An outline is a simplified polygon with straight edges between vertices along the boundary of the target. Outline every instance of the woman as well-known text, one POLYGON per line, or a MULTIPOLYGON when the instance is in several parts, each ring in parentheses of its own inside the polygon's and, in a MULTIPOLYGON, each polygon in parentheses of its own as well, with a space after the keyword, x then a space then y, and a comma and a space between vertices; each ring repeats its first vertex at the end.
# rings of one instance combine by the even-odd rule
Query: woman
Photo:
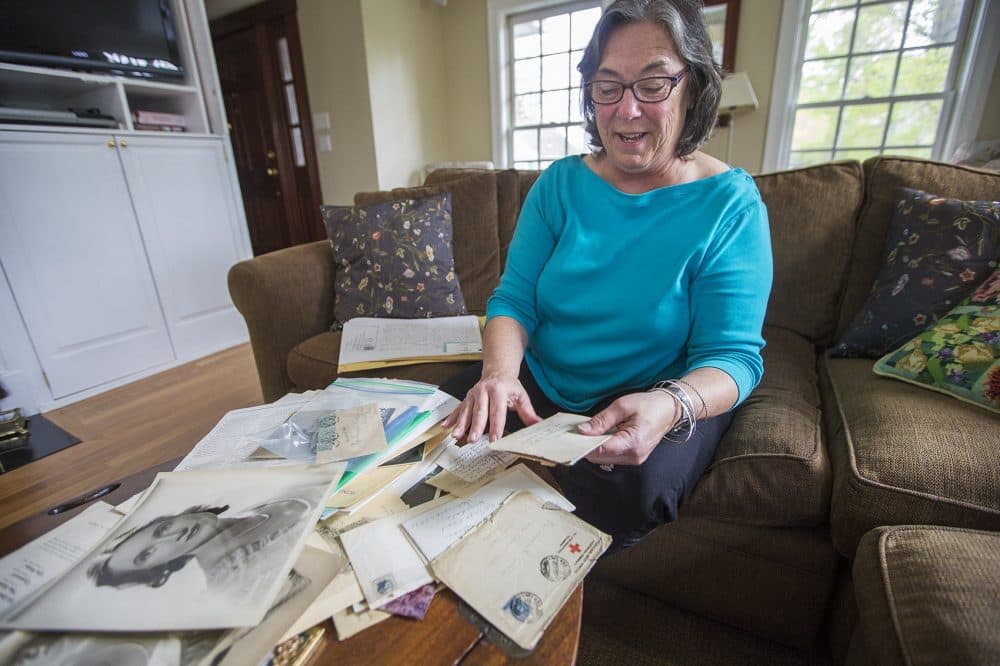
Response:
POLYGON ((220 517, 229 507, 196 506, 174 515, 158 517, 141 527, 127 533, 106 553, 106 557, 90 566, 87 573, 95 584, 119 587, 141 584, 154 588, 164 585, 172 574, 184 568, 193 559, 204 572, 209 585, 223 589, 232 584, 232 578, 254 573, 255 559, 262 560, 272 545, 293 528, 299 526, 312 509, 309 503, 301 499, 280 499, 248 509, 246 513, 237 517, 220 517))
POLYGON ((560 410, 592 415, 579 429, 586 435, 615 434, 576 466, 555 469, 556 478, 582 518, 613 535, 617 547, 630 545, 656 526, 676 518, 678 507, 708 465, 733 410, 762 377, 761 329, 771 282, 771 255, 766 211, 751 176, 697 150, 715 125, 721 82, 698 2, 691 0, 617 0, 604 11, 578 68, 583 78, 583 110, 594 153, 557 160, 539 178, 523 206, 501 281, 488 304, 482 367, 441 387, 466 399, 444 422, 457 438, 474 441, 486 433, 492 441, 503 435, 510 409, 513 430, 560 410))

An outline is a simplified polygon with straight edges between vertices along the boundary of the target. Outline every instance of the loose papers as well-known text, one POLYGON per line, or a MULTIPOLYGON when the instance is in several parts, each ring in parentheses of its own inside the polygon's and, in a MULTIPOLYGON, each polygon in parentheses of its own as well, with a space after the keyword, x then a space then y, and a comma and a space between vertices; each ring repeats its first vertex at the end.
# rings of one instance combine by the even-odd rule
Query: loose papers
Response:
POLYGON ((342 332, 338 371, 345 372, 438 361, 477 360, 482 359, 482 345, 479 318, 473 315, 420 319, 354 318, 345 323, 342 332))
POLYGON ((82 561, 22 605, 12 609, 1 625, 20 629, 88 631, 158 631, 255 626, 263 618, 313 528, 333 481, 329 473, 312 469, 282 469, 173 473, 160 473, 133 512, 123 520, 82 561))
POLYGON ((577 432, 577 426, 589 420, 587 416, 560 412, 531 426, 526 427, 489 444, 489 449, 495 451, 504 451, 549 463, 572 465, 595 449, 612 435, 587 436, 577 432))
POLYGON ((523 648, 533 649, 544 631, 579 583, 611 542, 610 537, 566 511, 547 505, 533 494, 521 492, 508 499, 492 517, 453 545, 431 563, 433 573, 489 622, 523 648))
POLYGON ((64 573, 95 545, 105 537, 122 517, 112 506, 104 502, 97 502, 72 519, 3 558, 0 562, 0 618, 16 603, 28 598, 33 592, 64 573))
POLYGON ((402 526, 413 542, 428 561, 432 560, 458 539, 494 513, 511 494, 521 491, 531 492, 543 501, 551 503, 567 511, 575 510, 573 504, 553 489, 524 465, 520 464, 508 470, 467 498, 454 500, 402 522, 402 526))

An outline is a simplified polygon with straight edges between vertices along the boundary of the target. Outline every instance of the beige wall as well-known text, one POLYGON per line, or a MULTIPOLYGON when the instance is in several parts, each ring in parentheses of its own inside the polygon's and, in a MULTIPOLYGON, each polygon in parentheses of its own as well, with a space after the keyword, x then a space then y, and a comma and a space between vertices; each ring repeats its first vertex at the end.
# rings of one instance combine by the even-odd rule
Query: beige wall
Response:
POLYGON ((447 108, 445 60, 442 43, 444 34, 442 14, 450 9, 428 0, 362 0, 361 4, 379 188, 384 189, 420 183, 424 166, 428 163, 449 159, 448 133, 452 115, 447 108))
MULTIPOLYGON (((776 0, 742 0, 734 70, 747 73, 761 106, 755 111, 743 112, 736 116, 733 128, 733 145, 730 163, 743 168, 752 173, 760 172, 763 159, 768 114, 770 109, 772 85, 782 8, 782 3, 776 0)), ((718 128, 705 148, 706 152, 720 159, 725 159, 727 135, 731 128, 718 128)))
POLYGON ((448 161, 485 161, 492 160, 490 78, 486 0, 452 0, 443 13, 444 23, 444 53, 447 88, 445 98, 445 111, 448 115, 449 147, 448 161))
POLYGON ((318 164, 324 203, 332 204, 352 204, 354 192, 378 189, 378 176, 370 100, 368 72, 362 26, 362 11, 360 0, 298 0, 298 19, 311 110, 314 114, 327 112, 330 116, 332 152, 317 152, 318 164))

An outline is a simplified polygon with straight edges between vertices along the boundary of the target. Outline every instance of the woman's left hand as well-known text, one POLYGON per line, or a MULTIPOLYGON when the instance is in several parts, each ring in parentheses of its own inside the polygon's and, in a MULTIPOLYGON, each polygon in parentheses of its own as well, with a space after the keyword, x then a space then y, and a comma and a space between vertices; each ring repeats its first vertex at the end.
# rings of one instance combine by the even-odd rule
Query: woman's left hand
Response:
POLYGON ((627 394, 617 399, 609 406, 578 427, 580 433, 586 435, 601 435, 617 427, 616 433, 585 458, 589 461, 596 464, 615 464, 638 465, 645 461, 667 432, 681 417, 675 398, 658 391, 627 394))

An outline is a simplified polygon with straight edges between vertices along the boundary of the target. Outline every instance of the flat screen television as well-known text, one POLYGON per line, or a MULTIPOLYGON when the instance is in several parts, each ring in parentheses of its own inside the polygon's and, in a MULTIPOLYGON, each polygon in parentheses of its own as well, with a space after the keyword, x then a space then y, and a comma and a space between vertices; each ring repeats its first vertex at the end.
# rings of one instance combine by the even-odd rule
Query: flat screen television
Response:
POLYGON ((169 0, 0 0, 0 61, 22 64, 90 71, 101 71, 141 77, 181 78, 185 74, 180 60, 173 15, 169 0))

